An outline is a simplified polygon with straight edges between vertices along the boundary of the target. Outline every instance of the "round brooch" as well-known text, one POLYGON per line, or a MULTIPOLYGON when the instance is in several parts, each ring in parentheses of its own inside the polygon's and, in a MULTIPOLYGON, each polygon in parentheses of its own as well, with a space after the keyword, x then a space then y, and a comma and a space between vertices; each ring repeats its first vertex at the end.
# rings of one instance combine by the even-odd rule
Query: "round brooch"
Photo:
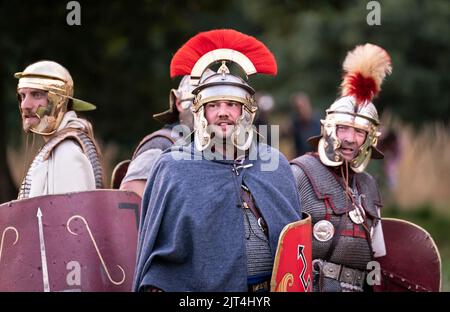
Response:
POLYGON ((313 234, 316 239, 323 242, 330 240, 333 237, 334 233, 334 228, 333 224, 329 221, 325 220, 321 220, 316 223, 313 228, 313 234))

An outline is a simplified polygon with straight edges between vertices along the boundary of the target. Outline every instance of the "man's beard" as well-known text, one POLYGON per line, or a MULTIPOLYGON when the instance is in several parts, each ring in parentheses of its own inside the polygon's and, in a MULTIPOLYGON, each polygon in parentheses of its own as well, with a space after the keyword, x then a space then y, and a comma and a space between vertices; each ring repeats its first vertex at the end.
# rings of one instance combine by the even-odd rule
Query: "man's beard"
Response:
POLYGON ((55 118, 51 114, 53 105, 49 104, 45 106, 40 106, 34 111, 29 109, 21 110, 19 111, 21 112, 23 129, 26 132, 30 132, 31 129, 39 129, 40 132, 50 127, 52 122, 55 118), (24 117, 35 117, 32 123, 27 123, 24 117))
POLYGON ((32 127, 33 127, 39 124, 40 120, 38 115, 34 112, 30 110, 25 110, 21 112, 22 121, 22 125, 24 132, 28 133, 32 127), (33 118, 34 119, 29 119, 29 118, 33 118))
POLYGON ((209 125, 208 128, 209 128, 209 132, 211 135, 211 139, 217 141, 215 142, 220 142, 227 143, 227 142, 231 143, 231 137, 234 131, 236 126, 234 125, 227 125, 226 130, 227 131, 222 130, 221 126, 217 125, 209 125))
POLYGON ((235 129, 235 125, 227 125, 227 131, 224 132, 220 126, 216 125, 208 125, 208 131, 211 136, 211 140, 210 147, 215 159, 223 159, 230 160, 235 159, 235 153, 236 149, 233 143, 232 138, 235 129))

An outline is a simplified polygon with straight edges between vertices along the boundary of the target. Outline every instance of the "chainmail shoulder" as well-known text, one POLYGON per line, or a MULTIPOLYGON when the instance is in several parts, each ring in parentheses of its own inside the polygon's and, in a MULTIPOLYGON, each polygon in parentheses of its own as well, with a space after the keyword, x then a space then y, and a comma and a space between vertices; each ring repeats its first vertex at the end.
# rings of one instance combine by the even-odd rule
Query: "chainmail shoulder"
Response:
MULTIPOLYGON (((328 219, 333 225, 336 230, 342 218, 344 218, 343 232, 352 233, 355 231, 355 226, 347 216, 345 212, 352 209, 350 202, 346 197, 341 186, 329 170, 318 160, 314 157, 309 155, 304 155, 291 162, 291 166, 296 183, 300 196, 300 200, 304 211, 311 215, 313 227, 320 220, 328 219), (325 199, 331 204, 331 208, 326 206, 325 199)), ((364 269, 371 257, 370 246, 365 238, 345 235, 341 235, 329 259, 325 259, 334 263, 346 265, 353 268, 364 269)), ((324 259, 326 256, 333 240, 320 241, 313 237, 313 259, 324 259)), ((366 174, 359 174, 360 193, 366 192, 368 188, 373 192, 373 184, 367 182, 371 177, 366 174)), ((375 205, 367 205, 372 197, 372 193, 367 193, 365 199, 364 206, 369 208, 364 210, 372 209, 375 205)), ((369 227, 372 227, 372 221, 368 220, 369 227)))
MULTIPOLYGON (((327 167, 323 165, 320 161, 313 156, 309 155, 304 155, 290 162, 301 168, 309 181, 309 188, 313 190, 317 198, 321 200, 328 199, 333 210, 337 214, 342 214, 348 211, 352 210, 351 203, 347 199, 342 187, 327 167)), ((304 184, 306 186, 305 181, 304 184)))

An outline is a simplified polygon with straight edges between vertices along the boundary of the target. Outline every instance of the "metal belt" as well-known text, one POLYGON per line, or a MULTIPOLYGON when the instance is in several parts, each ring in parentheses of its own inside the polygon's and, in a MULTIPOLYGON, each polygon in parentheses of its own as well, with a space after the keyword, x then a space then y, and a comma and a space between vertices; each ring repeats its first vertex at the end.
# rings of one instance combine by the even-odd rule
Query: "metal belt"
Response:
POLYGON ((330 262, 326 262, 318 259, 313 261, 313 268, 318 266, 314 264, 318 264, 323 275, 323 277, 331 278, 340 282, 361 288, 363 288, 366 276, 366 272, 362 270, 350 268, 343 265, 337 264, 330 262), (321 263, 317 263, 318 260, 321 263))

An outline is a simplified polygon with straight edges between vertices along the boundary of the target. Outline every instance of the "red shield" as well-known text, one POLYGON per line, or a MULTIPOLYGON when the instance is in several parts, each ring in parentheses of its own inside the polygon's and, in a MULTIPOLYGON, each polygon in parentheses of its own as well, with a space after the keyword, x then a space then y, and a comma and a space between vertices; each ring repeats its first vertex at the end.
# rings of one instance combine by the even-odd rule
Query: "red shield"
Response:
POLYGON ((308 292, 312 291, 312 236, 311 217, 307 214, 303 212, 303 219, 286 225, 280 234, 279 241, 276 253, 271 281, 271 292, 308 292))
POLYGON ((382 276, 380 285, 374 287, 374 291, 439 291, 441 283, 441 262, 439 252, 430 234, 417 225, 406 221, 397 219, 383 218, 382 223, 383 232, 386 246, 386 256, 375 259, 380 263, 382 276))
POLYGON ((97 190, 87 192, 42 196, 24 200, 14 201, 0 205, 0 291, 131 291, 135 264, 140 197, 130 192, 110 190, 97 190))

